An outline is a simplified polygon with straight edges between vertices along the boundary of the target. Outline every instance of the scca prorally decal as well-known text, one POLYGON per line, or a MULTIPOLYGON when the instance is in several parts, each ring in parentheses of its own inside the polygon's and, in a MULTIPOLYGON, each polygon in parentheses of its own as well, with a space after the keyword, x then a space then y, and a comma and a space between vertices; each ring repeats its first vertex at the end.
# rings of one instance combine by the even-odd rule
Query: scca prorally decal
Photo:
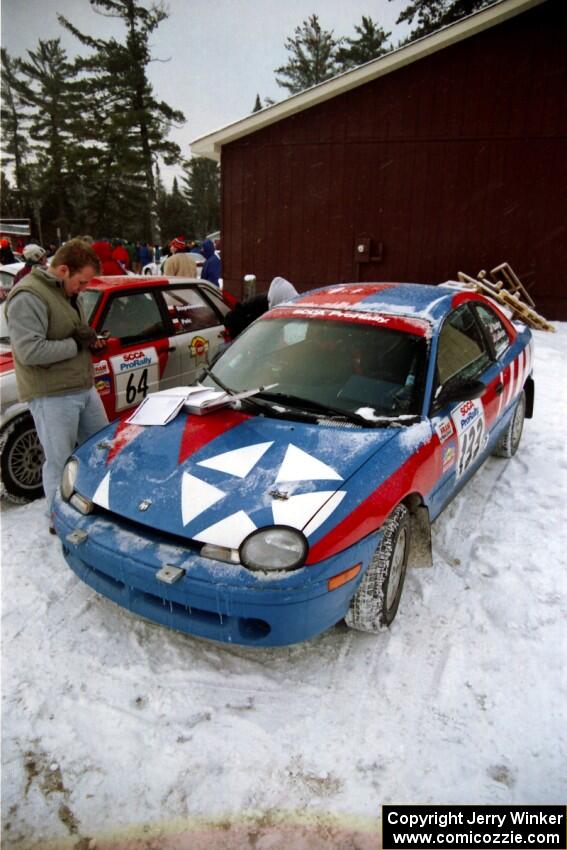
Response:
POLYGON ((455 425, 458 437, 458 459, 456 471, 457 478, 462 476, 471 465, 484 447, 486 441, 485 434, 486 427, 483 404, 479 398, 459 404, 452 412, 452 418, 455 425))
POLYGON ((155 347, 144 348, 140 347, 111 358, 110 361, 116 389, 116 397, 115 406, 117 412, 140 403, 150 390, 156 390, 159 386, 159 360, 155 347))
POLYGON ((389 321, 389 317, 369 312, 356 312, 347 310, 348 306, 346 304, 344 310, 339 307, 331 308, 320 308, 298 307, 292 308, 290 312, 294 315, 302 317, 312 317, 330 319, 334 318, 339 319, 344 318, 355 321, 363 321, 372 324, 385 324, 389 321))

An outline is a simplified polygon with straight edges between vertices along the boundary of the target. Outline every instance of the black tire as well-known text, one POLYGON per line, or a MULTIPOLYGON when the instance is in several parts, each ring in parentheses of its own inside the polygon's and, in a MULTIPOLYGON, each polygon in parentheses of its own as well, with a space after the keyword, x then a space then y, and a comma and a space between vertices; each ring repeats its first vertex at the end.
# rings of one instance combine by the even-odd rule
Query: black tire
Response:
POLYGON ((507 458, 511 458, 516 452, 520 443, 525 418, 526 406, 526 395, 523 389, 517 401, 515 409, 509 424, 496 445, 492 453, 494 456, 507 458))
POLYGON ((40 498, 44 495, 42 483, 42 467, 44 459, 43 450, 38 438, 33 419, 30 414, 23 414, 12 421, 6 426, 0 437, 0 463, 3 493, 13 501, 29 501, 40 498))
POLYGON ((349 627, 365 632, 376 633, 388 627, 394 619, 398 609, 404 583, 410 546, 410 521, 408 509, 403 505, 398 505, 384 524, 384 532, 382 540, 375 552, 351 604, 345 620, 349 627))

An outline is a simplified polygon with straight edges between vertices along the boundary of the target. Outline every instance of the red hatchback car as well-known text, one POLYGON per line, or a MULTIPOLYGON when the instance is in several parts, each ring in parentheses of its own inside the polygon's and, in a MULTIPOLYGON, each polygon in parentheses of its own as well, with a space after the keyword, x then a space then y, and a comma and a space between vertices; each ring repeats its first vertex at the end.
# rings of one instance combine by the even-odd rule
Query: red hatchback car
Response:
MULTIPOLYGON (((230 308, 219 289, 205 281, 177 278, 138 276, 95 277, 79 296, 90 324, 101 334, 109 335, 106 347, 93 356, 96 386, 111 421, 137 404, 150 392, 193 383, 202 368, 225 341, 224 317, 230 308)), ((15 377, 6 327, 2 331, 0 454, 2 490, 9 497, 26 500, 42 496, 41 471, 43 457, 33 420, 26 405, 18 401, 15 377)))

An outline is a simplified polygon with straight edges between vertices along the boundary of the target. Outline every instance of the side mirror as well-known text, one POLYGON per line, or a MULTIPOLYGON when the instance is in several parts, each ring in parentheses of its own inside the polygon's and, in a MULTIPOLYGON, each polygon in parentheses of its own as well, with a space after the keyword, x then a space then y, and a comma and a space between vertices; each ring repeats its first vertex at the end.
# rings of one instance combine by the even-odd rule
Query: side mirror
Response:
POLYGON ((456 403, 463 402, 479 398, 483 395, 486 389, 486 385, 481 380, 451 381, 442 386, 437 396, 434 400, 433 405, 434 409, 438 409, 449 403, 456 403))

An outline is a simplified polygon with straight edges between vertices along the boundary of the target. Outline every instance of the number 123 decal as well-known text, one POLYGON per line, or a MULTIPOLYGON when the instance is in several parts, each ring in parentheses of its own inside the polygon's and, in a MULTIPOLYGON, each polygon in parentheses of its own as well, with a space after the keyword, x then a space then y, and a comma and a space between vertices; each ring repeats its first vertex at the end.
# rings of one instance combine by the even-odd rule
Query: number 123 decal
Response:
POLYGON ((451 416, 457 432, 458 446, 458 455, 455 473, 457 478, 462 476, 476 459, 486 444, 486 425, 483 406, 481 399, 475 399, 461 404, 452 411, 451 416))

